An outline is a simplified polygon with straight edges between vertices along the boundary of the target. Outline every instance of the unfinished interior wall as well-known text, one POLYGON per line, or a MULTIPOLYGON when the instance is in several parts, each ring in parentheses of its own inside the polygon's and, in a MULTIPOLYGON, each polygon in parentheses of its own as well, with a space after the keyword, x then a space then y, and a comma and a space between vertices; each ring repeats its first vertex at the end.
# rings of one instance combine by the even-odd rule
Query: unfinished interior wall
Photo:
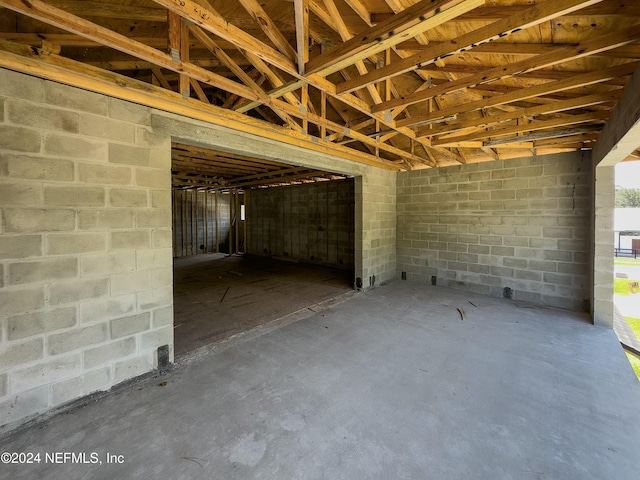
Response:
POLYGON ((10 423, 151 370, 157 363, 156 353, 158 346, 173 344, 172 295, 170 139, 156 137, 150 129, 151 109, 0 69, 0 206, 2 214, 0 242, 0 424, 10 423))
MULTIPOLYGON (((355 277, 360 279, 360 288, 369 288, 375 275, 377 284, 393 279, 395 275, 396 259, 396 172, 358 163, 335 157, 326 153, 308 150, 304 148, 288 145, 269 139, 256 137, 224 127, 213 126, 204 122, 166 113, 158 112, 152 116, 152 125, 156 134, 165 134, 172 137, 174 141, 209 148, 216 148, 245 155, 354 176, 355 180, 355 277)), ((252 202, 249 197, 249 209, 252 202)))
POLYGON ((157 364, 157 347, 173 344, 171 174, 171 139, 253 155, 356 176, 356 274, 363 279, 375 274, 380 281, 391 279, 395 273, 395 173, 244 133, 140 106, 60 84, 0 69, 0 372, 0 429, 12 428, 30 416, 152 370, 157 364))
POLYGON ((497 296, 510 295, 514 298, 552 306, 580 310, 588 308, 589 291, 591 186, 590 156, 580 152, 525 158, 400 173, 398 183, 398 277, 405 271, 407 280, 431 283, 434 276, 438 284, 497 296))
POLYGON ((230 195, 226 193, 200 192, 193 190, 177 190, 173 192, 172 207, 173 231, 173 253, 174 257, 190 256, 204 253, 223 252, 228 253, 230 222, 231 217, 230 208, 230 195))
POLYGON ((354 183, 352 179, 272 188, 254 189, 249 192, 250 203, 247 210, 247 252, 253 254, 281 257, 304 262, 317 263, 347 268, 354 268, 354 183))

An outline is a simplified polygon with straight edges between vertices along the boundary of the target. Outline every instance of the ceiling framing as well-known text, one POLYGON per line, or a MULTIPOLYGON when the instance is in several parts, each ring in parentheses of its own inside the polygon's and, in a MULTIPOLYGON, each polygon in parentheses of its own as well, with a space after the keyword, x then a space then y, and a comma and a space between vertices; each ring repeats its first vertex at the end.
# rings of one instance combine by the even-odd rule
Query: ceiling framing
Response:
MULTIPOLYGON (((288 143, 330 153, 347 159, 396 170, 414 169, 592 148, 633 71, 640 65, 640 3, 624 0, 240 0, 231 2, 222 0, 0 0, 0 66, 229 126, 288 143)), ((184 169, 177 182, 199 175, 217 188, 237 188, 257 180, 276 183, 285 170, 293 182, 311 178, 333 178, 331 173, 258 161, 249 171, 240 156, 231 161, 237 170, 220 180, 182 146, 174 146, 174 161, 184 169)), ((226 154, 214 152, 209 159, 221 168, 226 154)))
POLYGON ((272 187, 345 179, 350 177, 346 175, 313 169, 307 167, 295 166, 273 161, 260 159, 223 151, 219 151, 173 142, 172 147, 172 182, 174 189, 227 192, 234 191, 243 191, 248 189, 272 187))

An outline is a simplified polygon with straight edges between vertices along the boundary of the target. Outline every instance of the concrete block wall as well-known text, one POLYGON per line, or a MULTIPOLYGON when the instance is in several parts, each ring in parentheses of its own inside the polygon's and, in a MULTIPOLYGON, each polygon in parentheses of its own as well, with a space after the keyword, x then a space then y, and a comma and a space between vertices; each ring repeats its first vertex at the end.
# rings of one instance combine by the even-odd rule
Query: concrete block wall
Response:
POLYGON ((159 346, 173 343, 170 139, 157 137, 151 130, 151 109, 2 69, 0 73, 0 424, 10 424, 92 392, 104 389, 150 370, 157 364, 156 351, 159 346))
POLYGON ((354 268, 354 185, 353 178, 328 182, 249 190, 248 195, 249 201, 247 207, 247 252, 251 254, 284 257, 305 262, 318 263, 347 268, 354 268))
POLYGON ((174 237, 174 257, 190 256, 205 253, 219 252, 229 253, 225 248, 225 242, 228 250, 230 222, 230 194, 220 192, 217 196, 217 208, 215 194, 211 192, 196 192, 192 190, 176 190, 173 194, 172 214, 174 237), (218 229, 218 244, 216 247, 216 229, 218 229))
POLYGON ((590 156, 578 152, 564 154, 524 158, 407 172, 398 174, 398 207, 397 274, 399 278, 404 271, 408 280, 430 284, 434 276, 438 284, 498 296, 503 296, 505 287, 513 290, 513 298, 551 306, 579 310, 588 309, 590 260, 591 187, 592 181, 590 156))
POLYGON ((357 201, 356 206, 356 272, 361 272, 361 281, 363 290, 381 284, 396 278, 396 191, 397 173, 379 169, 371 169, 360 177, 356 178, 355 188, 357 201))

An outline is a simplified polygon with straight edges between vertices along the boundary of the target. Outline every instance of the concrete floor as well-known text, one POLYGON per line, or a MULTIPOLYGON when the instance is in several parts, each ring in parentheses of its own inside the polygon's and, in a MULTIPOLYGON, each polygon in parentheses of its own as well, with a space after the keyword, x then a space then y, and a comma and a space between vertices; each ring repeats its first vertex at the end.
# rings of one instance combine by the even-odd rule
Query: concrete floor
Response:
POLYGON ((640 470, 640 386, 612 330, 590 325, 582 314, 548 309, 441 288, 396 281, 301 319, 218 344, 205 355, 194 356, 167 375, 151 379, 76 410, 3 438, 1 450, 36 453, 57 452, 96 453, 103 465, 45 464, 0 466, 1 477, 16 479, 122 478, 221 479, 485 479, 637 480, 640 470), (123 464, 106 464, 106 453, 123 455, 123 464))
POLYGON ((353 291, 353 271, 322 266, 296 263, 255 256, 229 256, 225 254, 207 254, 174 259, 174 301, 175 353, 178 356, 272 321, 302 309, 353 291))

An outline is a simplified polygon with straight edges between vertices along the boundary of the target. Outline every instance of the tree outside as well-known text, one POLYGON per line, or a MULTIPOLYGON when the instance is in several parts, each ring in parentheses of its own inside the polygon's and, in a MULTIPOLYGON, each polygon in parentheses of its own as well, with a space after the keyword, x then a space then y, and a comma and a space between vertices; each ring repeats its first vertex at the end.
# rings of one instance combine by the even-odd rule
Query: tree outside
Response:
POLYGON ((640 189, 632 188, 617 188, 615 196, 615 208, 636 208, 640 207, 640 189))

